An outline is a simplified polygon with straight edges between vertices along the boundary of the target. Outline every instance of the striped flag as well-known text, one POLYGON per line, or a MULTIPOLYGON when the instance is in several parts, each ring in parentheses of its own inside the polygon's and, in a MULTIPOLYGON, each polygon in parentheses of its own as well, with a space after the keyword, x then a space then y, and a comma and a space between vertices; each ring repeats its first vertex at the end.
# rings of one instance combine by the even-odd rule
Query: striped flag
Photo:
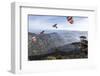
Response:
POLYGON ((67 21, 71 24, 73 24, 74 23, 73 18, 72 16, 67 16, 67 21))
POLYGON ((37 39, 34 35, 32 38, 32 42, 34 43, 38 40, 37 39))

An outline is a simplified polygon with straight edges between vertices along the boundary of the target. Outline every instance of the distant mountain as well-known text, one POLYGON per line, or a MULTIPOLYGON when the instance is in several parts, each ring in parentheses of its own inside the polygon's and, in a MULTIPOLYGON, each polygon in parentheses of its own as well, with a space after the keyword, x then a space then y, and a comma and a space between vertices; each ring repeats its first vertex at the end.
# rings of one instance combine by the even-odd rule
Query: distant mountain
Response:
POLYGON ((86 36, 88 40, 88 32, 86 31, 62 31, 60 32, 59 33, 60 37, 64 40, 65 44, 69 44, 75 42, 79 42, 80 40, 80 36, 86 36))
POLYGON ((30 33, 29 31, 28 36, 28 54, 29 56, 36 55, 46 54, 54 52, 55 47, 56 48, 60 48, 56 50, 65 51, 72 51, 76 49, 74 48, 78 49, 74 46, 72 45, 68 45, 74 42, 79 42, 80 38, 81 35, 82 37, 82 35, 87 37, 87 32, 83 32, 79 31, 80 32, 74 31, 63 31, 59 32, 55 32, 44 34, 42 34, 38 35, 34 33, 30 33), (37 39, 37 42, 36 43, 32 43, 32 38, 34 35, 37 39))
POLYGON ((63 40, 57 33, 43 34, 38 35, 29 33, 28 36, 28 49, 29 55, 33 55, 37 54, 38 55, 48 53, 53 51, 51 51, 47 50, 55 47, 58 47, 64 45, 64 41, 63 40), (31 41, 32 37, 32 36, 36 36, 37 40, 37 42, 36 43, 32 43, 32 39, 31 41))

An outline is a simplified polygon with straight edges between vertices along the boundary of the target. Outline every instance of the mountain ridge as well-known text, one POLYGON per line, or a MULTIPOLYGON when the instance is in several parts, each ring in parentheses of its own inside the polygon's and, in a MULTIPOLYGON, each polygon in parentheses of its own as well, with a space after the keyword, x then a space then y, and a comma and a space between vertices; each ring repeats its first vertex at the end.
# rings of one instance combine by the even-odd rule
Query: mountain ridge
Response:
POLYGON ((59 31, 59 33, 55 32, 49 33, 40 34, 30 33, 29 31, 28 36, 28 54, 29 56, 36 55, 46 54, 51 52, 53 51, 49 49, 56 48, 60 47, 58 48, 60 49, 61 47, 61 50, 65 50, 66 52, 66 48, 67 50, 70 46, 70 50, 75 50, 72 48, 76 48, 72 45, 68 45, 71 44, 73 42, 78 42, 80 41, 76 39, 75 36, 75 34, 78 39, 81 35, 86 35, 84 34, 88 35, 87 34, 86 32, 70 32, 68 31, 66 32, 62 33, 64 32, 60 33, 59 31), (37 42, 36 43, 32 43, 32 38, 34 35, 37 39, 37 42), (62 49, 62 46, 66 46, 68 48, 63 47, 62 49), (63 35, 63 36, 60 35, 64 34, 63 35))

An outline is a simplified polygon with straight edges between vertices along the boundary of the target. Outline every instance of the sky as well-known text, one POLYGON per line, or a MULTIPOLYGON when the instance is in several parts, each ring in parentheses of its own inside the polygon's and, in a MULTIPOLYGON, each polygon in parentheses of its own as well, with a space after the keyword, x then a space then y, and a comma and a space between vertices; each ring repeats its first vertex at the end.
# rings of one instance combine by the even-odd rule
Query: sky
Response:
POLYGON ((29 15, 28 18, 28 28, 29 32, 33 32, 35 30, 65 30, 80 31, 88 31, 88 17, 74 16, 73 17, 74 23, 72 24, 69 23, 66 18, 68 16, 50 16, 36 15, 29 15), (56 24, 57 24, 58 29, 57 27, 57 29, 51 26, 55 24, 56 24))

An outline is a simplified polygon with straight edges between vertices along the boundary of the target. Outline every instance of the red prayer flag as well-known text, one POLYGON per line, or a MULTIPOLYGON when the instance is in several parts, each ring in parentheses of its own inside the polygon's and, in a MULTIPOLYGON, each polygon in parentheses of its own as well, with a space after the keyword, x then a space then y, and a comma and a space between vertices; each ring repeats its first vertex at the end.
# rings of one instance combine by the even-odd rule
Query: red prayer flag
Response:
POLYGON ((72 16, 68 16, 67 19, 67 21, 71 24, 73 24, 74 23, 73 18, 72 16))

